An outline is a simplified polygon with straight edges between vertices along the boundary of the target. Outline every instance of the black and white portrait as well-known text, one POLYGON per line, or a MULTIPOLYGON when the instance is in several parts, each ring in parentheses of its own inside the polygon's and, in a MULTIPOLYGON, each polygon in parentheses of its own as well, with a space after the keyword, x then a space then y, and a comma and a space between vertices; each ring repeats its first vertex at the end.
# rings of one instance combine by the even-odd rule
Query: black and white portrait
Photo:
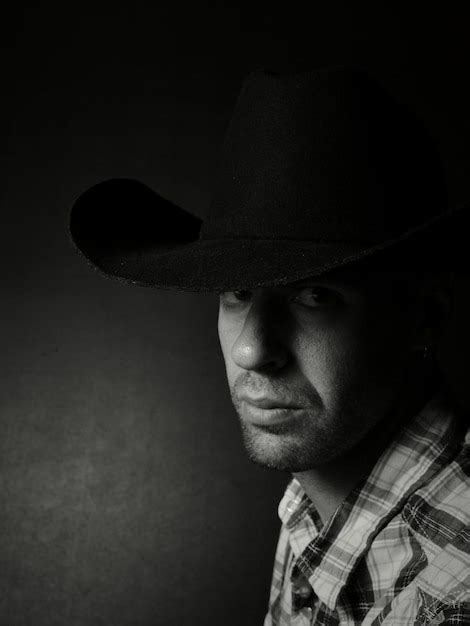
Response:
POLYGON ((308 3, 299 6, 223 3, 65 5, 54 2, 42 6, 26 3, 9 7, 3 20, 1 245, 4 282, 0 432, 0 626, 349 626, 470 624, 470 500, 468 356, 469 352, 470 96, 467 77, 470 53, 464 12, 454 9, 308 3))

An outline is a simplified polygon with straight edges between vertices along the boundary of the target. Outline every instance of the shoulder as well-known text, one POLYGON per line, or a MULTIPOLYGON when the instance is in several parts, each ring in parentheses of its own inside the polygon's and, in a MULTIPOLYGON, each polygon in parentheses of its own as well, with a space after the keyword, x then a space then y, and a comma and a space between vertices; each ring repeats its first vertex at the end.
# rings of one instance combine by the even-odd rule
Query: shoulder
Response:
POLYGON ((425 543, 425 551, 435 556, 450 543, 457 542, 465 551, 467 536, 465 531, 470 527, 470 445, 465 443, 455 458, 437 473, 432 480, 411 494, 406 503, 402 512, 403 519, 420 541, 425 543))
POLYGON ((402 512, 402 516, 410 531, 419 542, 427 558, 427 563, 414 581, 421 597, 421 612, 426 619, 425 623, 470 623, 470 446, 464 445, 459 454, 427 484, 410 496, 402 512), (438 621, 428 622, 431 618, 438 621))

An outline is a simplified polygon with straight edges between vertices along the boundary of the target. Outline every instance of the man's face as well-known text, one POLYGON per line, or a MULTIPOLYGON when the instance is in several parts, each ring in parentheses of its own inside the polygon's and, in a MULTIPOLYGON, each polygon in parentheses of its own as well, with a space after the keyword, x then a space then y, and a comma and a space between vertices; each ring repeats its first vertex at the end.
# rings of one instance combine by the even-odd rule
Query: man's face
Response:
POLYGON ((240 419, 245 446, 251 459, 264 466, 290 472, 305 471, 329 462, 352 448, 375 426, 393 418, 393 411, 404 390, 413 337, 410 310, 411 294, 403 277, 389 274, 369 274, 361 276, 345 270, 284 286, 223 293, 220 298, 218 330, 233 402, 240 419))

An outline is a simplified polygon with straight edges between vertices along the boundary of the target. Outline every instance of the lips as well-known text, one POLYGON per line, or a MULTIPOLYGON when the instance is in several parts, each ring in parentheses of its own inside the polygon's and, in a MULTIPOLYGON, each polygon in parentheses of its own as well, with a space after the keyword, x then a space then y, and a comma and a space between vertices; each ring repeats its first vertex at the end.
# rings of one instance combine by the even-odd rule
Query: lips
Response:
POLYGON ((245 420, 254 425, 260 427, 276 426, 292 422, 297 419, 303 412, 302 408, 297 405, 291 404, 283 400, 279 400, 274 398, 262 397, 254 398, 247 396, 242 396, 242 410, 245 420))
POLYGON ((303 408, 299 406, 288 402, 284 400, 276 399, 267 397, 263 397, 255 398, 245 395, 240 398, 250 405, 262 409, 271 410, 282 409, 286 409, 295 410, 303 408))

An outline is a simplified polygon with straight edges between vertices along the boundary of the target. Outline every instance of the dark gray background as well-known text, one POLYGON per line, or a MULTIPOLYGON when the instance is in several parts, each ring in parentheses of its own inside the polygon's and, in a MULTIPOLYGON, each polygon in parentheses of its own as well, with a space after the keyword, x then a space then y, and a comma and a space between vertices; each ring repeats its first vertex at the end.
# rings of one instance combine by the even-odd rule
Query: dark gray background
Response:
MULTIPOLYGON (((340 63, 361 63, 420 112, 441 149, 454 204, 469 199, 470 119, 468 23, 458 5, 431 11, 359 8, 356 3, 295 3, 275 9, 270 2, 242 9, 228 3, 179 3, 170 8, 160 3, 66 4, 25 5, 18 3, 3 15, 1 69, 2 92, 1 149, 2 376, 0 426, 0 626, 46 626, 261 625, 267 601, 278 523, 276 507, 288 477, 259 469, 246 460, 226 388, 216 331, 217 302, 213 296, 161 293, 102 280, 74 253, 67 236, 68 210, 79 193, 100 180, 118 176, 137 177, 173 201, 203 217, 209 201, 218 145, 243 76, 254 68, 285 69, 298 64, 315 67, 340 63)), ((469 346, 467 282, 458 285, 459 309, 440 358, 457 392, 465 402, 469 346)))

